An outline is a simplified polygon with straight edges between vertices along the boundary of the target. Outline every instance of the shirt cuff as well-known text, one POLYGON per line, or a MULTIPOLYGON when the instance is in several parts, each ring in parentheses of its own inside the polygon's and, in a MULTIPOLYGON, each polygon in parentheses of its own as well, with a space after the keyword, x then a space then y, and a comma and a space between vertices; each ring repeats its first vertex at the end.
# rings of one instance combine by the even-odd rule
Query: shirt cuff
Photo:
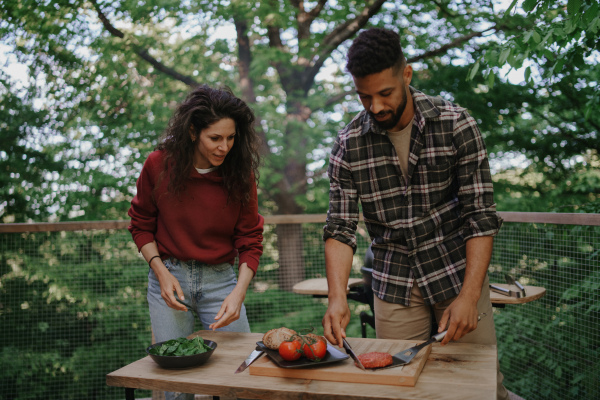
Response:
POLYGON ((327 223, 324 227, 323 240, 325 241, 328 239, 334 239, 351 247, 355 254, 357 247, 356 236, 355 234, 357 226, 356 223, 339 219, 337 219, 334 221, 328 219, 327 223))
POLYGON ((465 222, 461 231, 461 233, 465 241, 474 237, 491 236, 495 236, 498 234, 504 220, 495 212, 488 212, 470 216, 465 222))

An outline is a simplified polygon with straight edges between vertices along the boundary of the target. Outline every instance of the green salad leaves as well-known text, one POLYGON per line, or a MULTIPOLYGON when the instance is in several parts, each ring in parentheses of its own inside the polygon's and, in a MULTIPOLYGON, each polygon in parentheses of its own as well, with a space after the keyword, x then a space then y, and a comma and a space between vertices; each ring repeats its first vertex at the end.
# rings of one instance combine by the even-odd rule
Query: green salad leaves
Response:
POLYGON ((192 339, 188 339, 183 337, 166 341, 160 346, 154 347, 149 350, 149 354, 164 356, 185 356, 203 353, 212 349, 212 348, 208 346, 200 336, 197 336, 192 339))

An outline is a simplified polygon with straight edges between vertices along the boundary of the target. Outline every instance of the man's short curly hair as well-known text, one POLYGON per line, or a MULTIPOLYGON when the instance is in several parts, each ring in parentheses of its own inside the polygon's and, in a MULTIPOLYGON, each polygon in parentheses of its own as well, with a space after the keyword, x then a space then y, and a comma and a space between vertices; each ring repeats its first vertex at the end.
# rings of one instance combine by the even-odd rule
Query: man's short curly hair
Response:
POLYGON ((395 72, 401 69, 405 62, 405 58, 400 43, 400 39, 398 34, 391 30, 379 28, 373 28, 362 31, 353 42, 348 51, 346 69, 353 77, 364 77, 371 74, 378 73, 388 68, 393 67, 395 72))

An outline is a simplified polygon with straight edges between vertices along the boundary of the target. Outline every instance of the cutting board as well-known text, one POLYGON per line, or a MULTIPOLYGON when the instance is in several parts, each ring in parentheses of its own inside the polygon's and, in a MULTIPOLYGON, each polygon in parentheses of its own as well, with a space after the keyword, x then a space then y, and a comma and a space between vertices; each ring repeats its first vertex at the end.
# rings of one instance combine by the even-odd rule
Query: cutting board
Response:
MULTIPOLYGON (((431 351, 431 345, 420 351, 410 363, 403 366, 387 369, 363 371, 354 365, 354 361, 350 358, 337 363, 320 366, 316 363, 314 367, 306 368, 280 368, 265 355, 248 367, 250 375, 293 378, 341 382, 364 383, 403 386, 414 386, 417 381, 431 351)), ((393 355, 422 342, 416 341, 388 340, 380 339, 360 339, 346 338, 357 355, 370 352, 386 352, 393 355)))

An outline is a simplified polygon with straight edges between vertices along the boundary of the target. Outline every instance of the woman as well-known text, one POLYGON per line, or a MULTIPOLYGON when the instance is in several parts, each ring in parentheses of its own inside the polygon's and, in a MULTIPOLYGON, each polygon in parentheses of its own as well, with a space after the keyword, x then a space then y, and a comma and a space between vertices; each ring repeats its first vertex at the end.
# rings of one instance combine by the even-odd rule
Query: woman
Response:
POLYGON ((258 138, 253 128, 254 116, 250 108, 228 89, 215 89, 202 85, 193 90, 177 108, 155 151, 147 158, 137 182, 137 191, 128 214, 131 218, 129 229, 138 248, 150 266, 148 296, 152 328, 157 342, 193 334, 194 315, 176 300, 176 296, 190 304, 197 312, 205 329, 250 332, 243 302, 250 282, 256 272, 262 252, 263 217, 258 214, 256 183, 258 163, 258 138), (239 256, 239 276, 237 280, 233 265, 235 256, 239 256))

